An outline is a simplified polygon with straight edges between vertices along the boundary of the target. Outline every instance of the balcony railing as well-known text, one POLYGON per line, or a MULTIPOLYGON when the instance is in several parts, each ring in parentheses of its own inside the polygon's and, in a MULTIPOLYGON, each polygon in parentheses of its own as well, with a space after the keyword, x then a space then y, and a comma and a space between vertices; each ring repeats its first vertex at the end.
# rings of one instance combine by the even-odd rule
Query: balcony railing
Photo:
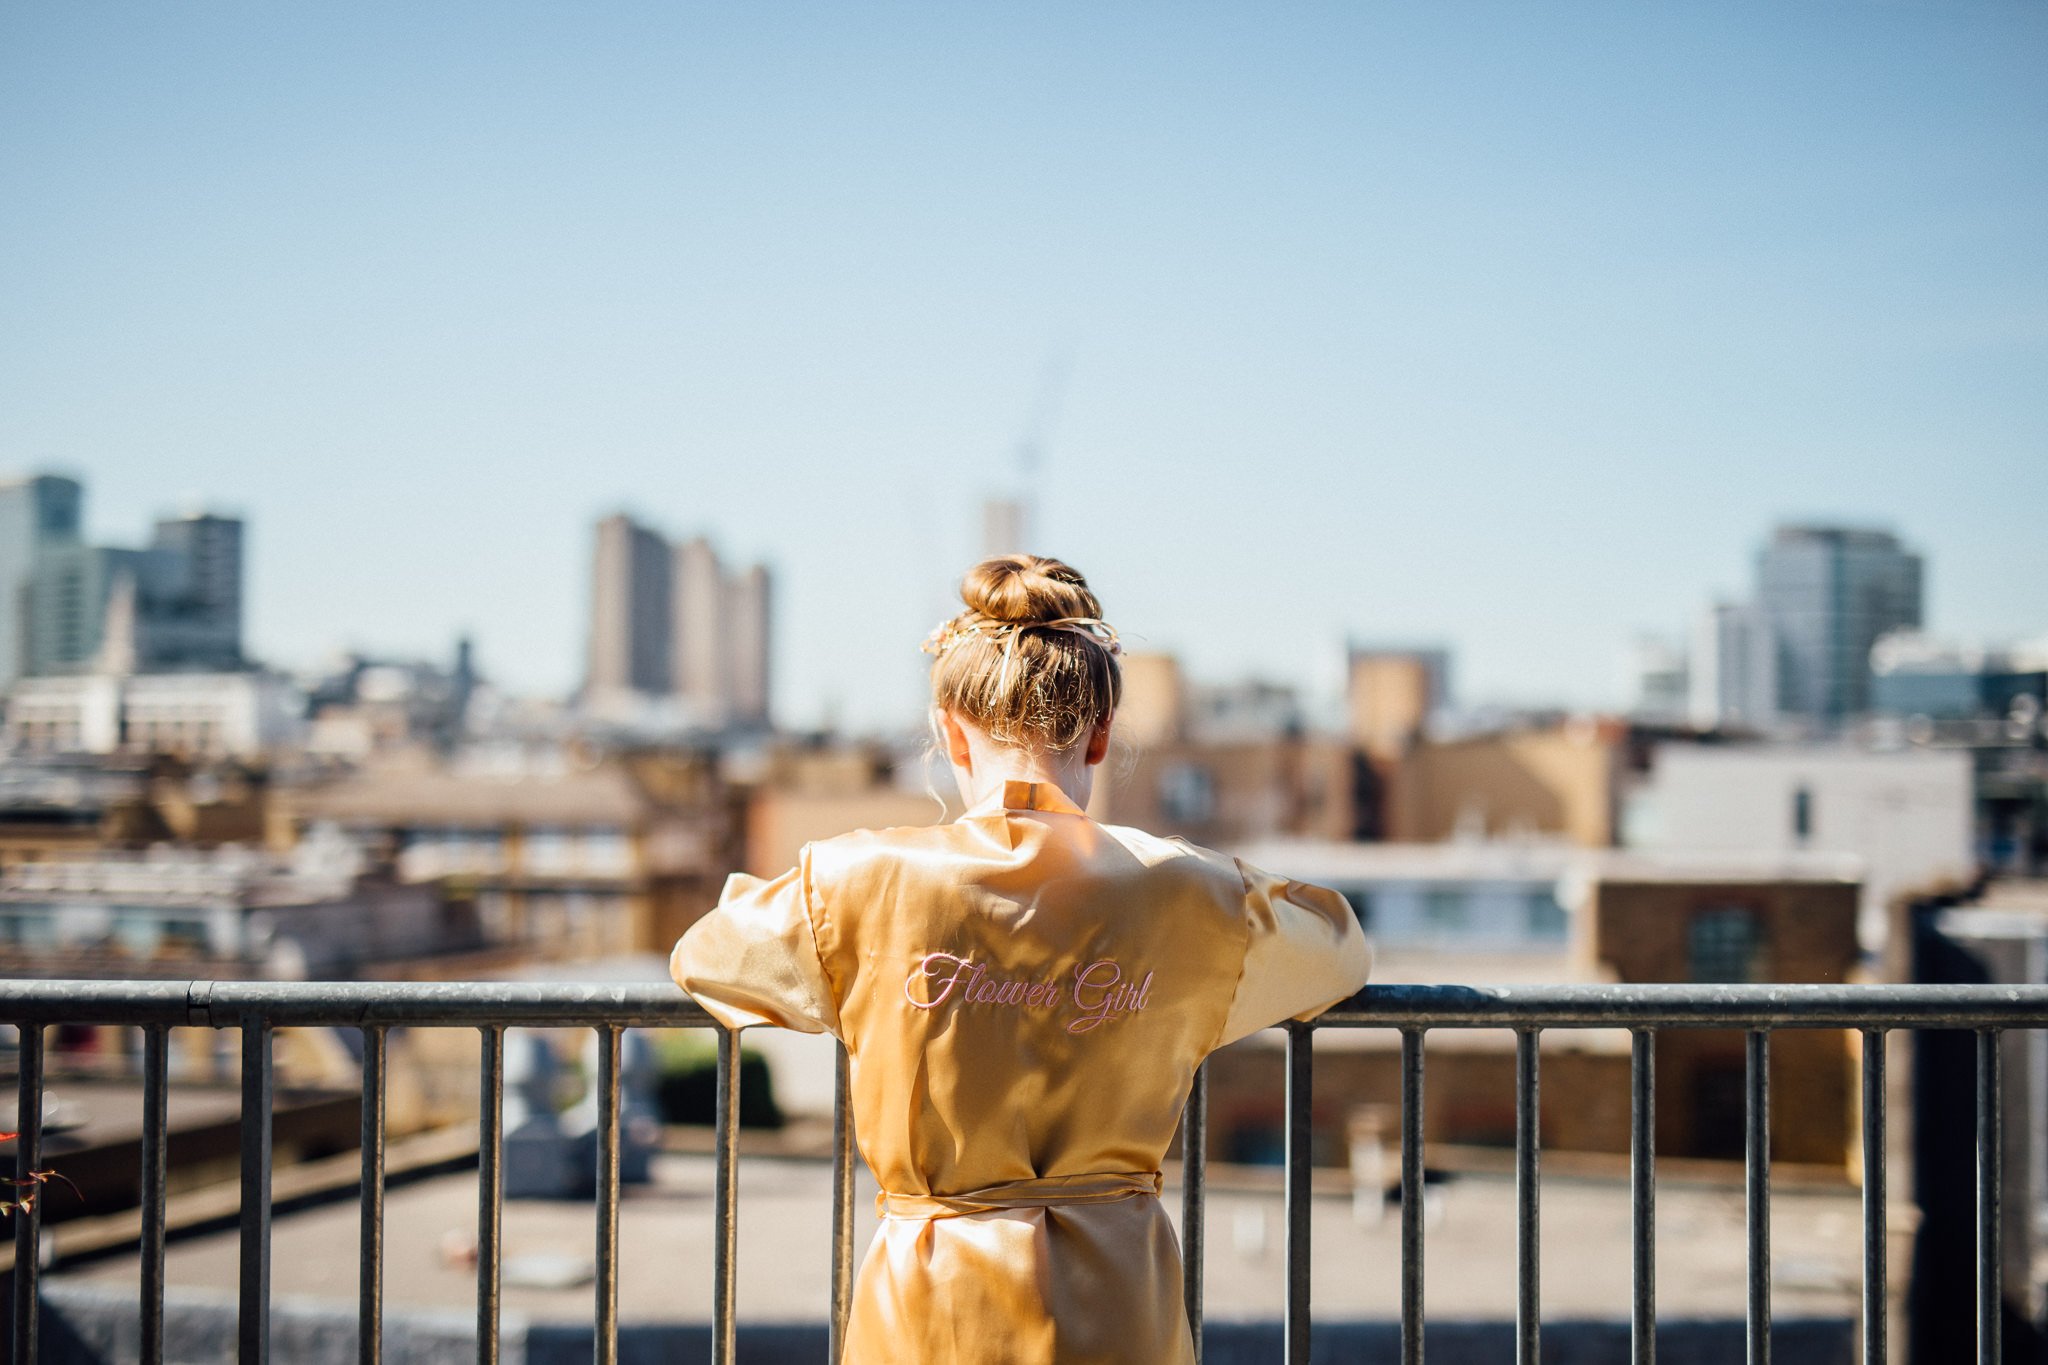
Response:
MULTIPOLYGON (((2000 1033, 2048 1026, 2048 987, 1936 986, 1603 986, 1507 989, 1376 986, 1310 1025, 1286 1025, 1284 1359, 1291 1365, 1309 1361, 1311 1035, 1319 1028, 1397 1029, 1401 1043, 1401 1361, 1423 1361, 1423 1040, 1430 1029, 1502 1028, 1516 1032, 1517 1353, 1520 1365, 1539 1361, 1539 1036, 1544 1029, 1624 1028, 1631 1031, 1632 1362, 1655 1361, 1654 1041, 1657 1030, 1710 1027, 1746 1031, 1747 1359, 1754 1365, 1770 1360, 1769 1057, 1774 1030, 1823 1028, 1862 1032, 1863 1267, 1861 1337, 1864 1365, 1887 1362, 1885 1039, 1891 1030, 1956 1029, 1976 1032, 1976 1361, 2000 1361, 2000 1033)), ((600 1044, 594 1355, 599 1365, 618 1362, 620 1038, 627 1027, 710 1028, 717 1034, 713 1352, 718 1365, 735 1362, 739 1041, 681 994, 663 985, 600 987, 492 983, 356 984, 223 982, 16 981, 0 983, 0 1022, 20 1025, 18 1179, 39 1171, 44 1072, 43 1026, 63 1023, 125 1025, 143 1029, 144 1124, 141 1151, 140 1359, 152 1365, 163 1360, 167 1060, 171 1027, 237 1028, 242 1033, 238 1359, 248 1365, 269 1358, 273 1029, 343 1025, 363 1031, 359 1360, 376 1365, 382 1357, 386 1032, 393 1027, 477 1028, 481 1038, 476 1346, 480 1365, 496 1365, 500 1333, 504 1038, 508 1026, 594 1029, 600 1044)), ((843 1050, 837 1087, 829 1353, 838 1360, 853 1277, 853 1145, 843 1050)), ((17 1213, 11 1360, 21 1365, 37 1360, 39 1202, 17 1213)), ((1199 1349, 1203 1288, 1204 1142, 1183 1141, 1185 1299, 1199 1349)), ((1206 1133, 1206 1085, 1200 1073, 1184 1121, 1184 1136, 1206 1133)))

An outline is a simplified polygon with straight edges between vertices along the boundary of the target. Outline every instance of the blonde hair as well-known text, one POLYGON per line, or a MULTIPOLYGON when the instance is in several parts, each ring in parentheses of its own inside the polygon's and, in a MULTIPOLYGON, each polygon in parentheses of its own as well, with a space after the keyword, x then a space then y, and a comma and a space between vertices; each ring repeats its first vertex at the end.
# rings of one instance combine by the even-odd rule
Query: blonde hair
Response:
POLYGON ((969 570, 959 590, 966 609, 940 626, 926 646, 938 655, 931 674, 933 705, 965 716, 999 744, 1061 752, 1084 740, 1107 719, 1120 700, 1121 676, 1113 633, 1100 622, 1100 603, 1079 572, 1058 559, 1019 554, 986 559, 969 570))

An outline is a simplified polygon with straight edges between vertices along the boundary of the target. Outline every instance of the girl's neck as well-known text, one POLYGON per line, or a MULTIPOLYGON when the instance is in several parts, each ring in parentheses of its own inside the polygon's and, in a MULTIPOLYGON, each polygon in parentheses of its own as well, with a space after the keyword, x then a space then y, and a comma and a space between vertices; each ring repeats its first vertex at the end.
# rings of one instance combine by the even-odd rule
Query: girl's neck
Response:
POLYGON ((974 744, 971 769, 954 765, 954 775, 969 809, 999 798, 1007 781, 1048 783, 1059 788, 1077 807, 1085 808, 1092 793, 1093 766, 1087 763, 1084 744, 1062 752, 1035 751, 1010 747, 974 744))

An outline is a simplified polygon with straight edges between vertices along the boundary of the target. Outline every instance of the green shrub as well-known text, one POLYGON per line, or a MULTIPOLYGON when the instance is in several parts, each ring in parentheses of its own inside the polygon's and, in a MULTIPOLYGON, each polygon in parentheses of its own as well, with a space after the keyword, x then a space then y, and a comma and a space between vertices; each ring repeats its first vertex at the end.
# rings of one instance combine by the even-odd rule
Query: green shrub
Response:
MULTIPOLYGON (((684 1030, 663 1036, 656 1045, 657 1071, 656 1102, 664 1123, 707 1125, 715 1123, 717 1038, 704 1030, 684 1030)), ((775 1100, 770 1069, 764 1057, 750 1049, 740 1049, 738 1079, 740 1086, 739 1122, 743 1128, 781 1128, 785 1119, 775 1100)))

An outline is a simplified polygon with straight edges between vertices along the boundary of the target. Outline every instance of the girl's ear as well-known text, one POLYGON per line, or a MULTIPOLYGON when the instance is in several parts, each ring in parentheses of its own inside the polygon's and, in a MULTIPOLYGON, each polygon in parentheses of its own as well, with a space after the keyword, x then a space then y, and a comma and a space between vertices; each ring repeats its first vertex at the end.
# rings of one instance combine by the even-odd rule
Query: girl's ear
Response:
POLYGON ((1085 755, 1085 762, 1091 766, 1097 765, 1104 761, 1108 751, 1113 712, 1104 717, 1090 734, 1085 755))
POLYGON ((947 755, 953 765, 971 773, 973 767, 971 747, 964 730, 952 711, 942 709, 938 713, 947 755))

